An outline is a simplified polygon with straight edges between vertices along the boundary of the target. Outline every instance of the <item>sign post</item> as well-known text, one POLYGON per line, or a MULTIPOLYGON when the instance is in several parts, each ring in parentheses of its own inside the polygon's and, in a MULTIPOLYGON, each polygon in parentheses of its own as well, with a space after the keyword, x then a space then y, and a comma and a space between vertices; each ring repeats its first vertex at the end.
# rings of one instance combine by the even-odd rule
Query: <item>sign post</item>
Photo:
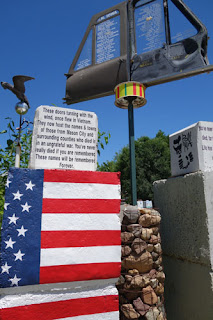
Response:
POLYGON ((134 117, 132 100, 130 97, 129 102, 128 109, 128 113, 129 133, 129 142, 130 162, 130 170, 131 182, 132 200, 132 204, 135 205, 137 204, 137 193, 136 174, 136 170, 135 151, 135 146, 134 127, 134 117))
POLYGON ((18 140, 16 146, 15 164, 16 169, 17 168, 20 168, 20 164, 21 150, 21 145, 20 143, 21 139, 21 135, 22 119, 22 115, 20 115, 19 127, 18 140))
POLYGON ((119 84, 121 85, 116 86, 115 91, 116 98, 115 103, 116 106, 124 109, 128 109, 128 113, 129 135, 129 139, 130 161, 130 172, 132 200, 132 205, 137 205, 137 197, 136 174, 135 150, 134 124, 134 108, 142 107, 146 104, 145 93, 145 87, 143 84, 129 81, 129 82, 119 84))

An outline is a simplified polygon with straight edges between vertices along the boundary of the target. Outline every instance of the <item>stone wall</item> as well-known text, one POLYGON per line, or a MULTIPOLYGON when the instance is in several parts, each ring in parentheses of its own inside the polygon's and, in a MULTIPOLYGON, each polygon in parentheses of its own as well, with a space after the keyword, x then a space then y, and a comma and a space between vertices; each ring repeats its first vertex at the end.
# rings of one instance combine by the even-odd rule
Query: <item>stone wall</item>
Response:
POLYGON ((162 260, 161 239, 159 230, 161 218, 159 212, 153 209, 139 209, 136 207, 130 206, 126 206, 123 212, 121 240, 122 242, 122 264, 121 275, 117 284, 120 297, 120 319, 123 320, 128 319, 165 320, 166 318, 164 308, 164 284, 165 276, 162 265, 162 260))

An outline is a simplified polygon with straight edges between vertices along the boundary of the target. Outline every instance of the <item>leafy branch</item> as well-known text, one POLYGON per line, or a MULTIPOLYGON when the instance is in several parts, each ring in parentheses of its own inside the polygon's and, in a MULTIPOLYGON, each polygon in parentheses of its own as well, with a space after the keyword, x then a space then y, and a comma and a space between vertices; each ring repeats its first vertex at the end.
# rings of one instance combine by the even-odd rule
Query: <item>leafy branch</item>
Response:
MULTIPOLYGON (((19 135, 18 128, 15 128, 14 121, 10 118, 6 118, 8 121, 7 125, 7 129, 0 132, 0 135, 8 134, 8 138, 6 142, 6 146, 4 149, 0 144, 0 224, 2 219, 4 202, 5 186, 9 167, 14 167, 15 161, 16 147, 19 135)), ((20 140, 21 148, 22 149, 20 161, 20 167, 24 168, 28 167, 32 135, 32 131, 29 127, 32 123, 24 119, 21 125, 22 133, 20 140)))
POLYGON ((107 145, 111 136, 110 133, 106 134, 105 132, 100 132, 100 130, 98 130, 98 152, 97 150, 99 157, 100 155, 100 148, 104 150, 105 146, 106 145, 107 145))

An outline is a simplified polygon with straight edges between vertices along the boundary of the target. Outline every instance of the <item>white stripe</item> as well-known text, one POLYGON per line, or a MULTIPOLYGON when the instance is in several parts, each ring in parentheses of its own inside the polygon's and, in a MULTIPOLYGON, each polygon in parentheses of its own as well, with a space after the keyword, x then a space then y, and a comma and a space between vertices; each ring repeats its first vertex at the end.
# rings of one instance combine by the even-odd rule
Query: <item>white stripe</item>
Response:
POLYGON ((120 185, 103 184, 87 183, 74 183, 44 182, 43 193, 43 198, 64 199, 120 199, 120 185))
POLYGON ((42 222, 41 231, 50 231, 71 230, 73 231, 76 230, 120 230, 120 220, 117 214, 63 214, 54 214, 42 214, 42 222))
POLYGON ((60 320, 119 320, 119 311, 117 311, 113 312, 101 313, 96 314, 80 316, 74 317, 63 318, 57 319, 60 320))
MULTIPOLYGON (((9 308, 18 306, 22 306, 50 302, 65 301, 65 300, 85 298, 99 296, 118 295, 117 289, 111 285, 99 288, 94 288, 89 290, 85 290, 88 288, 81 288, 75 292, 74 288, 69 290, 65 287, 60 290, 54 289, 56 290, 50 289, 48 293, 40 291, 38 292, 32 292, 24 294, 19 293, 18 295, 17 293, 6 295, 2 295, 0 301, 0 308, 9 308)), ((28 288, 28 286, 25 287, 28 288)), ((20 288, 15 288, 18 289, 20 288)))
POLYGON ((98 246, 96 247, 86 247, 64 248, 55 248, 41 249, 40 260, 40 267, 47 266, 70 265, 94 263, 120 262, 121 258, 121 246, 98 246))

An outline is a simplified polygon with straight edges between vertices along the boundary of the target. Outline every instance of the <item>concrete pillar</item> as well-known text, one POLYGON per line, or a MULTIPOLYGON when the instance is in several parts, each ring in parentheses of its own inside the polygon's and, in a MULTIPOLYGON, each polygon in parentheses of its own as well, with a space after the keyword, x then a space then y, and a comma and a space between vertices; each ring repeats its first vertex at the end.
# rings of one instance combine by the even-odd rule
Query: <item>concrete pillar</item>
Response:
POLYGON ((213 211, 213 171, 209 172, 198 172, 166 180, 162 180, 154 182, 154 193, 155 207, 158 208, 162 216, 161 230, 164 268, 166 274, 165 291, 165 303, 168 320, 213 320, 213 211))

